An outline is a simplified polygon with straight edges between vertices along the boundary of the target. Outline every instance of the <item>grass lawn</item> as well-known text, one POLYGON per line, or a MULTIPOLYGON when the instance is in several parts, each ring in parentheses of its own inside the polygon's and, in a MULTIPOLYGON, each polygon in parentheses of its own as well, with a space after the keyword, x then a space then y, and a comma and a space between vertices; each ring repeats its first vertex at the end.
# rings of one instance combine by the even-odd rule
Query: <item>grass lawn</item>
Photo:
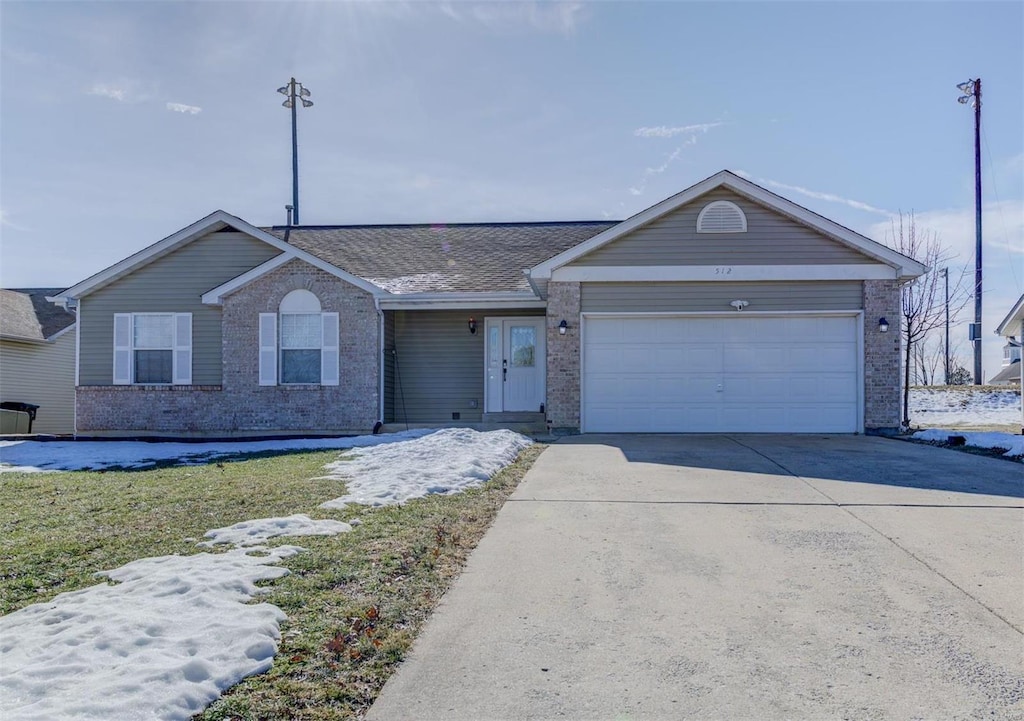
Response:
POLYGON ((292 574, 271 584, 271 593, 259 599, 279 606, 288 616, 272 671, 243 681, 197 718, 206 720, 307 719, 320 721, 358 717, 365 712, 507 498, 544 447, 535 445, 522 452, 516 462, 479 488, 451 496, 432 496, 397 507, 369 508, 354 505, 342 511, 321 510, 317 504, 344 494, 343 481, 319 478, 325 464, 338 458, 338 451, 305 452, 201 465, 100 473, 4 474, 0 481, 0 615, 98 582, 91 574, 147 556, 197 553, 196 542, 206 530, 248 519, 304 513, 316 518, 361 519, 354 532, 332 537, 280 538, 270 542, 300 545, 308 550, 284 562, 292 574))

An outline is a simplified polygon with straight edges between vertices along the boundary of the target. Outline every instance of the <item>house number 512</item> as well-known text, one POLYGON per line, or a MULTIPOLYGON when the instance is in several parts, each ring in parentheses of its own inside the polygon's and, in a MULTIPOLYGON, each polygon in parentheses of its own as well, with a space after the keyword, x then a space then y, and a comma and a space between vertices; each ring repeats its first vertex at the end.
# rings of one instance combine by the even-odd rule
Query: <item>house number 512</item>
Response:
POLYGON ((714 271, 715 275, 727 275, 732 273, 733 267, 716 267, 714 271))

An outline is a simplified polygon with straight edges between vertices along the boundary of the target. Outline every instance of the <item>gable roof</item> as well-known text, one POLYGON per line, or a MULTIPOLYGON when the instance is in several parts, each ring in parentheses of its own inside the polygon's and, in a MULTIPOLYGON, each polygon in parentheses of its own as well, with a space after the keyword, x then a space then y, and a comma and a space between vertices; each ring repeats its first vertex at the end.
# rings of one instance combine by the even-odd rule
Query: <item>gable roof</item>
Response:
POLYGON ((55 300, 64 303, 81 298, 152 262, 209 233, 228 228, 243 232, 276 248, 292 257, 300 259, 374 294, 383 293, 379 288, 321 259, 283 241, 279 238, 245 221, 222 210, 217 210, 202 219, 113 265, 55 296, 55 300))
POLYGON ((77 321, 74 314, 56 306, 47 300, 47 296, 52 296, 60 292, 63 288, 32 288, 30 289, 0 289, 0 337, 7 339, 42 343, 51 340, 73 325, 77 321))
POLYGON ((418 225, 375 225, 272 227, 264 230, 288 243, 394 294, 453 292, 460 293, 489 292, 530 292, 530 284, 522 271, 583 242, 616 224, 608 221, 572 222, 422 224, 418 225))
POLYGON ((1018 335, 1021 322, 1024 321, 1024 295, 1023 293, 1006 316, 997 327, 995 331, 998 335, 1014 336, 1018 335))
POLYGON ((661 217, 676 210, 715 189, 723 187, 801 223, 896 270, 898 278, 911 279, 923 274, 927 269, 923 264, 815 213, 727 170, 723 170, 643 211, 576 246, 530 269, 530 277, 541 280, 549 279, 553 271, 648 224, 661 217))

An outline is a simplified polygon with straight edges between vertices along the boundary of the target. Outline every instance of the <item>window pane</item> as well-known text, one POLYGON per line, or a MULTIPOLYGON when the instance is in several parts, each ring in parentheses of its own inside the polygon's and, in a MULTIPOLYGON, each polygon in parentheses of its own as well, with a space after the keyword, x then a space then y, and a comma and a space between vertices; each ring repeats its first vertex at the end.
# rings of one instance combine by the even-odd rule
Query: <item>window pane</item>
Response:
POLYGON ((536 340, 536 330, 534 326, 514 326, 510 328, 511 340, 511 354, 512 366, 519 367, 534 367, 534 360, 536 340))
POLYGON ((135 383, 171 384, 172 380, 172 350, 136 350, 135 355, 135 383))
POLYGON ((281 357, 281 380, 282 384, 297 383, 304 383, 319 384, 321 380, 321 350, 282 350, 281 357))
POLYGON ((173 342, 173 332, 172 328, 173 316, 169 314, 163 315, 134 315, 134 347, 138 348, 165 349, 171 349, 173 342))
POLYGON ((319 349, 321 345, 321 314, 289 314, 281 314, 281 347, 293 349, 319 349))

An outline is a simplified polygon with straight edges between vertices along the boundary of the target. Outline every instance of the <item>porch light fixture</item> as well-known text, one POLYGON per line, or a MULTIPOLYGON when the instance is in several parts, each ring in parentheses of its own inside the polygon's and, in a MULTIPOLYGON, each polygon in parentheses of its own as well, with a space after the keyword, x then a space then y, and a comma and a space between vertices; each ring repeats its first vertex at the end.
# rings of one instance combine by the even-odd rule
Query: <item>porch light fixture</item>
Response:
POLYGON ((889 329, 889 324, 885 317, 881 317, 878 322, 878 326, 879 332, 886 333, 889 329))
POLYGON ((742 311, 746 307, 749 305, 749 302, 745 300, 734 300, 730 302, 730 305, 738 311, 742 311))
POLYGON ((468 321, 468 329, 471 334, 475 334, 477 330, 477 326, 475 318, 470 317, 468 321))
POLYGON ((564 335, 567 333, 568 325, 567 321, 564 319, 558 324, 558 331, 560 335, 564 335))

